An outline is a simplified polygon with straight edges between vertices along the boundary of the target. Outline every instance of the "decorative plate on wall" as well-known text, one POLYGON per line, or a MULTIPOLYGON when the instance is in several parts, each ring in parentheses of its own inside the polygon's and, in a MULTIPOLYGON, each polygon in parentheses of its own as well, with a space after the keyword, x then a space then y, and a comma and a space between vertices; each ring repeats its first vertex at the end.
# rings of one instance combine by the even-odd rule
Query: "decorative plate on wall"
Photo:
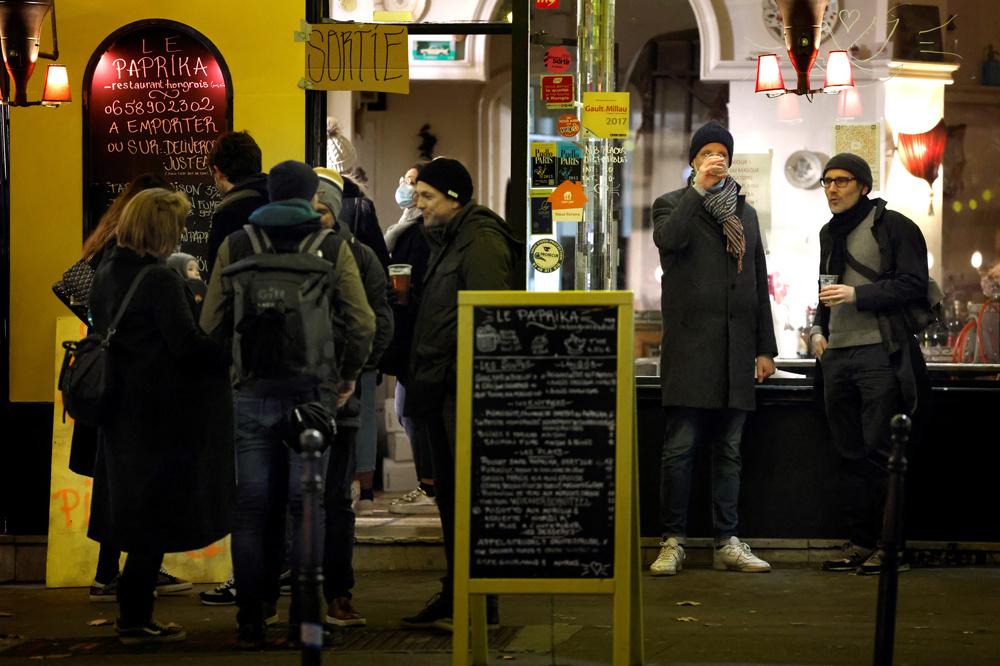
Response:
POLYGON ((796 188, 805 189, 812 189, 817 186, 822 175, 822 168, 825 161, 825 156, 815 152, 806 150, 800 150, 792 153, 785 162, 785 175, 788 182, 796 188))
POLYGON ((427 11, 428 0, 380 0, 385 11, 408 11, 411 13, 413 22, 417 22, 423 19, 427 11))
MULTIPOLYGON (((779 42, 784 43, 784 32, 783 22, 775 0, 762 0, 762 16, 764 23, 768 30, 779 42)), ((835 28, 840 9, 840 0, 829 0, 828 4, 823 17, 823 39, 828 38, 835 28)))

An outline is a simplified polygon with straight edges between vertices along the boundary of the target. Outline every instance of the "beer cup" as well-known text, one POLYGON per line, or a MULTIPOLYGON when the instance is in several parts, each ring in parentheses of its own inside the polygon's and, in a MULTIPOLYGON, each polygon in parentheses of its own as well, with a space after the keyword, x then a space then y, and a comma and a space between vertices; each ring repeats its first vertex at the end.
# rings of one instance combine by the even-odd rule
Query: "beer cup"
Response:
POLYGON ((412 265, 408 264, 394 264, 387 266, 392 287, 396 295, 396 304, 401 305, 407 305, 411 281, 412 265))

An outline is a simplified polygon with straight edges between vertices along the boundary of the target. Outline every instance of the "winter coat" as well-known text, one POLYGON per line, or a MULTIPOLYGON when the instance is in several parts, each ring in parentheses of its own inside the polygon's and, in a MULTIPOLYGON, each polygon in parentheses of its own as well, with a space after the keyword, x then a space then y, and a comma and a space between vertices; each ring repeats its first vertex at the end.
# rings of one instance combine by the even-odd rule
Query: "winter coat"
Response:
POLYGON ((230 191, 225 194, 214 212, 208 240, 207 272, 211 276, 219 249, 224 239, 232 233, 241 229, 249 220, 249 216, 258 208, 268 203, 269 199, 266 174, 260 173, 239 181, 230 191))
POLYGON ((95 467, 93 496, 88 536, 104 544, 129 552, 179 552, 199 549, 230 533, 235 491, 232 402, 225 360, 221 348, 202 332, 193 318, 180 276, 152 257, 142 257, 127 248, 115 248, 97 271, 91 295, 95 331, 106 331, 132 281, 144 266, 156 264, 144 277, 120 321, 112 343, 116 396, 110 421, 101 430, 95 467))
POLYGON ((456 373, 458 292, 464 290, 510 290, 515 278, 513 274, 517 254, 522 251, 523 245, 513 237, 507 222, 487 208, 470 201, 440 230, 426 230, 431 251, 418 306, 409 361, 404 416, 412 416, 430 413, 440 409, 445 395, 454 395, 456 390, 456 373))
POLYGON ((692 186, 660 196, 652 207, 654 241, 659 250, 663 274, 661 280, 661 307, 663 323, 660 370, 663 405, 711 409, 730 408, 755 410, 754 374, 757 355, 776 356, 777 350, 771 315, 764 250, 756 213, 741 195, 738 200, 737 213, 743 223, 746 246, 742 272, 737 272, 737 261, 726 252, 726 241, 721 225, 704 207, 702 197, 692 186))
MULTIPOLYGON (((340 358, 339 378, 353 380, 358 376, 369 355, 375 330, 375 316, 367 300, 354 256, 348 245, 331 233, 324 240, 320 249, 334 273, 333 312, 334 341, 340 358)), ((203 329, 222 343, 227 350, 231 350, 234 309, 232 284, 222 273, 226 266, 253 255, 253 249, 248 235, 241 229, 228 237, 220 247, 217 261, 202 308, 200 321, 203 329)), ((264 229, 278 252, 296 251, 302 239, 320 229, 319 216, 307 200, 292 199, 267 204, 253 213, 250 222, 264 229)))
POLYGON ((389 255, 372 200, 366 197, 358 185, 350 179, 345 177, 344 182, 342 206, 338 221, 344 223, 355 237, 374 251, 384 269, 389 265, 389 255))
POLYGON ((394 304, 395 328, 393 340, 383 355, 380 367, 387 374, 394 375, 406 385, 408 360, 411 347, 418 303, 430 254, 430 247, 426 236, 422 217, 418 217, 410 223, 395 238, 390 251, 390 263, 395 264, 408 264, 412 265, 411 280, 411 297, 406 305, 394 304))
MULTIPOLYGON (((903 306, 926 299, 928 287, 928 266, 926 242, 918 226, 906 216, 886 208, 887 202, 876 197, 874 219, 871 231, 878 244, 881 266, 872 268, 878 271, 879 280, 870 284, 860 285, 855 288, 856 306, 859 311, 872 312, 877 316, 883 344, 899 380, 904 400, 911 415, 916 412, 918 403, 930 397, 929 380, 924 359, 914 333, 908 329, 902 311, 903 306)), ((828 223, 820 229, 820 273, 828 273, 827 267, 833 247, 833 237, 828 223)), ((830 308, 821 302, 818 306, 811 334, 820 333, 829 338, 830 308)))

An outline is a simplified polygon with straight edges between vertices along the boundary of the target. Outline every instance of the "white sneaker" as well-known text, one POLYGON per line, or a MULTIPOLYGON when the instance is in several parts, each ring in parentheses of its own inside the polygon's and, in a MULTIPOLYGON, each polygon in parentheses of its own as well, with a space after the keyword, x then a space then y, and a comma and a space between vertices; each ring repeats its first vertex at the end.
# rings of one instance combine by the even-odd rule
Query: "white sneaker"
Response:
POLYGON ((433 514, 437 512, 437 506, 435 500, 424 493, 425 492, 419 487, 392 501, 389 508, 389 512, 393 514, 410 515, 433 514))
POLYGON ((356 504, 355 513, 359 516, 370 516, 374 514, 375 510, 374 500, 369 499, 359 499, 356 504))
POLYGON ((686 557, 683 546, 678 543, 676 538, 672 537, 660 543, 661 548, 658 556, 650 568, 650 572, 654 576, 674 575, 682 570, 683 563, 686 557))
POLYGON ((713 559, 713 567, 718 570, 727 570, 751 573, 762 573, 771 571, 770 564, 754 555, 747 544, 740 541, 738 537, 732 536, 727 545, 715 549, 713 559))

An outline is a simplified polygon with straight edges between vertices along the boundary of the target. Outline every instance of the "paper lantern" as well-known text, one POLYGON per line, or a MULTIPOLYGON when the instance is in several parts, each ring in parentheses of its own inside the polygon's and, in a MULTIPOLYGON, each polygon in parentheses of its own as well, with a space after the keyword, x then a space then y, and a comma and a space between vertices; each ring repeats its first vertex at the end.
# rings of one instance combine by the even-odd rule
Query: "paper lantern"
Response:
MULTIPOLYGON (((947 131, 945 123, 942 118, 937 125, 929 131, 918 134, 909 134, 899 133, 897 146, 903 166, 915 177, 924 179, 931 188, 936 179, 942 162, 944 150, 947 140, 947 131)), ((933 191, 932 189, 928 215, 933 215, 933 191)))

